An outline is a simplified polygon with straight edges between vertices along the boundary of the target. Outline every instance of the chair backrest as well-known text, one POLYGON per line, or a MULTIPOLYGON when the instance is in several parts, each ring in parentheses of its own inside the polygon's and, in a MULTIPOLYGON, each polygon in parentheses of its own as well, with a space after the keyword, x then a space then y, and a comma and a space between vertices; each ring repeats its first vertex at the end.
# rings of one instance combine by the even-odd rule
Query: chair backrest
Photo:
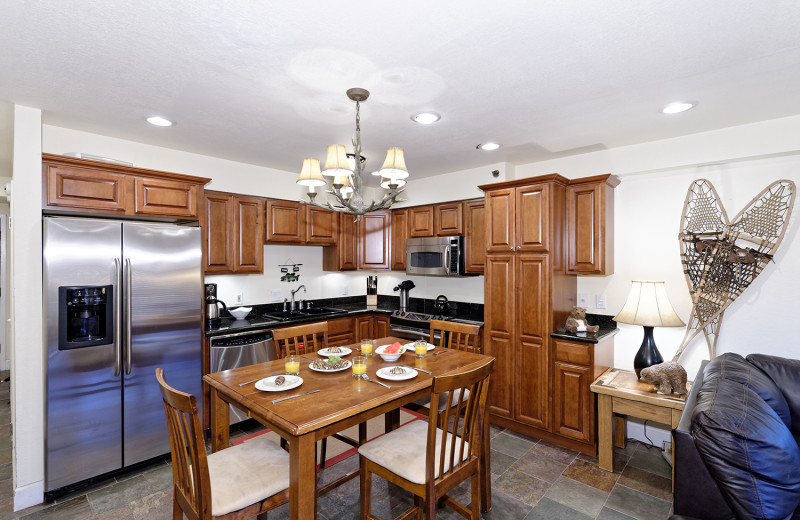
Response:
POLYGON ((437 346, 477 353, 481 353, 480 330, 480 326, 437 320, 430 320, 430 329, 431 343, 435 343, 437 346), (436 331, 439 331, 439 340, 434 340, 436 331))
POLYGON ((451 375, 434 378, 430 406, 426 464, 427 482, 434 482, 434 467, 447 469, 440 472, 438 480, 445 478, 465 464, 469 464, 479 456, 480 445, 484 427, 484 423, 487 419, 486 408, 489 380, 495 359, 489 358, 479 366, 469 371, 451 375), (448 399, 453 406, 447 406, 440 416, 439 403, 441 399, 448 399), (436 445, 436 433, 441 427, 442 433, 439 442, 439 454, 438 461, 435 453, 436 445), (463 422, 459 420, 463 411, 463 422))
POLYGON ((327 321, 289 327, 272 330, 276 358, 280 359, 290 355, 296 355, 313 352, 327 347, 328 341, 328 324, 327 321))
POLYGON ((211 503, 210 484, 203 430, 200 423, 197 404, 195 396, 174 389, 166 383, 162 368, 156 368, 156 377, 160 386, 165 409, 170 440, 175 500, 179 502, 184 512, 190 520, 211 518, 211 503))

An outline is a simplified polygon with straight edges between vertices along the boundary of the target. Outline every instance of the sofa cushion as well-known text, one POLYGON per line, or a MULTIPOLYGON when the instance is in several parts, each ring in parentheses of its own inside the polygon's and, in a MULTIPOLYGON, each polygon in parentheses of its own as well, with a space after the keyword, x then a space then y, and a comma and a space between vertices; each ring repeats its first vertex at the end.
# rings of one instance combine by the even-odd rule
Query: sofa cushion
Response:
POLYGON ((752 354, 747 356, 747 361, 758 368, 768 376, 782 393, 787 405, 790 416, 790 429, 797 440, 800 444, 800 360, 760 354, 752 354))
POLYGON ((711 361, 706 368, 703 382, 692 417, 692 432, 698 450, 726 500, 737 518, 756 518, 783 519, 791 517, 800 503, 800 449, 784 421, 767 401, 761 397, 765 388, 775 387, 771 380, 737 354, 724 354, 711 361))

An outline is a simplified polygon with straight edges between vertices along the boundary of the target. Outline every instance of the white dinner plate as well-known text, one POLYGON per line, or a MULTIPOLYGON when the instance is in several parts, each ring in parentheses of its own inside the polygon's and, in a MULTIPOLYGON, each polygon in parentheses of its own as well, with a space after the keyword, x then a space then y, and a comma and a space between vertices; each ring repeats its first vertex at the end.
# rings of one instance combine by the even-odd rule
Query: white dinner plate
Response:
POLYGON ((389 380, 398 381, 406 380, 414 378, 419 373, 415 370, 407 367, 402 367, 406 372, 402 374, 392 374, 390 370, 394 367, 385 367, 376 371, 376 375, 381 378, 389 380))
POLYGON ((271 376, 260 380, 255 383, 255 388, 262 391, 266 391, 275 392, 293 389, 298 387, 303 383, 303 379, 298 376, 288 375, 284 375, 285 381, 282 385, 276 385, 275 381, 278 376, 271 376))
MULTIPOLYGON (((415 344, 414 342, 403 345, 408 352, 415 353, 415 344)), ((427 343, 427 350, 429 351, 434 349, 435 347, 436 346, 430 343, 427 343)))
POLYGON ((318 350, 317 353, 321 356, 327 357, 337 355, 335 356, 343 357, 351 354, 352 350, 346 347, 339 347, 341 350, 341 352, 331 352, 330 348, 326 348, 318 350))
POLYGON ((352 365, 352 362, 348 361, 344 361, 344 366, 340 368, 331 370, 320 369, 314 368, 310 362, 308 366, 312 371, 324 373, 328 373, 337 372, 349 369, 352 365))

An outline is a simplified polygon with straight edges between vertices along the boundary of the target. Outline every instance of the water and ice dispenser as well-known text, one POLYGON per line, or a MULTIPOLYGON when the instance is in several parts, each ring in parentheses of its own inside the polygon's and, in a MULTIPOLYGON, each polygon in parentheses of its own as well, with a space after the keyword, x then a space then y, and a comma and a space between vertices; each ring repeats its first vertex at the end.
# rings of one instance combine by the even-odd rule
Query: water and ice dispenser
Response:
POLYGON ((104 286, 65 286, 59 287, 59 350, 73 349, 113 343, 114 339, 113 331, 114 327, 113 285, 104 286))

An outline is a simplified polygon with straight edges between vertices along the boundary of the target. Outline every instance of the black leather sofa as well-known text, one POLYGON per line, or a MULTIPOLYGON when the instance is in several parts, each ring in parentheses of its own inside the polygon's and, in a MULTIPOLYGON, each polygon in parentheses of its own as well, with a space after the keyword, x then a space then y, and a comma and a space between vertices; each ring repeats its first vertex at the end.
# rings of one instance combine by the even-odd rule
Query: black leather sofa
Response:
POLYGON ((672 519, 697 518, 713 520, 754 518, 800 520, 800 360, 756 354, 749 355, 746 359, 737 354, 727 353, 703 364, 694 382, 678 425, 673 431, 675 461, 673 507, 672 519))

